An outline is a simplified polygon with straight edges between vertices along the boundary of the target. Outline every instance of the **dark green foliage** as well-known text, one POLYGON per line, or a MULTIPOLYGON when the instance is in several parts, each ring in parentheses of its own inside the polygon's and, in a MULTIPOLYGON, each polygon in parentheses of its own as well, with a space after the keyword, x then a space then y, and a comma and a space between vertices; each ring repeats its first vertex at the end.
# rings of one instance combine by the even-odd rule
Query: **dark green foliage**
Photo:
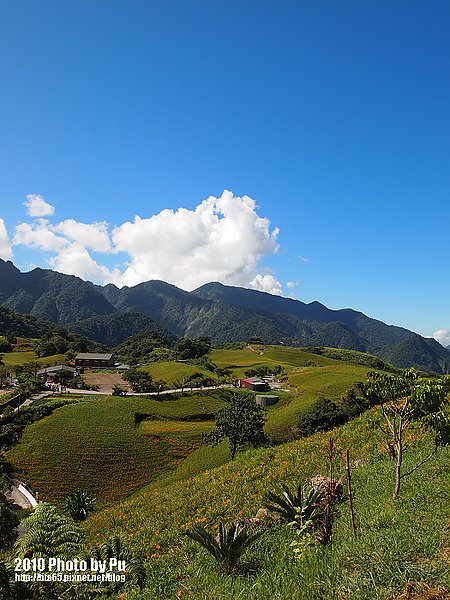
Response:
POLYGON ((348 416, 344 409, 331 399, 321 398, 301 414, 297 424, 300 435, 307 436, 318 431, 327 431, 348 421, 348 416))
MULTIPOLYGON (((3 336, 5 335, 0 335, 0 352, 9 352, 12 350, 12 346, 7 337, 3 336)), ((4 329, 0 330, 3 331, 3 330, 4 329)))
POLYGON ((149 392, 154 391, 154 387, 152 377, 148 372, 143 371, 139 371, 135 369, 130 369, 122 375, 124 380, 128 382, 131 386, 134 392, 149 392))
POLYGON ((272 375, 276 376, 282 373, 283 369, 281 365, 277 365, 273 367, 266 366, 262 366, 251 369, 245 371, 245 377, 263 377, 272 375))
POLYGON ((65 498, 62 504, 62 509, 74 519, 74 520, 79 522, 85 520, 89 515, 95 511, 95 501, 86 490, 77 490, 76 491, 69 493, 65 498))
POLYGON ((392 367, 379 358, 364 352, 333 347, 313 346, 308 346, 303 348, 304 351, 322 356, 325 356, 337 360, 368 366, 374 369, 388 370, 392 370, 392 367))
POLYGON ((255 530, 251 529, 249 524, 238 519, 228 527, 222 521, 219 525, 219 531, 217 537, 213 536, 202 527, 198 525, 194 525, 191 529, 186 532, 189 537, 202 545, 215 559, 225 573, 231 573, 237 570, 238 566, 238 561, 247 548, 263 534, 264 530, 259 529, 255 530))
POLYGON ((112 396, 125 396, 126 394, 126 390, 120 386, 116 384, 113 387, 112 392, 112 396))
POLYGON ((174 336, 164 327, 149 316, 145 314, 134 312, 123 312, 113 314, 97 316, 73 323, 68 327, 73 331, 81 335, 94 340, 111 348, 115 347, 131 336, 144 332, 150 331, 168 341, 168 345, 174 341, 174 336))
POLYGON ((10 340, 16 336, 33 338, 40 337, 49 331, 53 327, 52 323, 43 320, 33 316, 24 314, 20 314, 3 306, 0 306, 0 332, 10 340))
POLYGON ((17 537, 17 527, 20 521, 17 516, 9 507, 5 497, 0 493, 0 550, 12 547, 17 537))
MULTIPOLYGON (((90 563, 91 559, 98 561, 105 561, 108 565, 111 558, 120 561, 125 561, 127 576, 127 582, 142 589, 145 585, 146 577, 145 567, 141 558, 137 556, 130 548, 125 535, 114 535, 97 547, 91 548, 81 556, 90 563)), ((109 595, 117 591, 125 585, 121 582, 108 583, 101 583, 97 585, 91 586, 91 594, 97 593, 96 598, 100 592, 109 595)))
POLYGON ((38 504, 33 513, 23 521, 24 525, 29 526, 28 530, 18 542, 19 556, 31 551, 37 556, 45 558, 56 557, 71 559, 79 554, 83 547, 83 541, 86 535, 81 528, 72 518, 49 503, 42 502, 38 504))
POLYGON ((170 341, 156 331, 150 330, 135 334, 127 338, 114 349, 114 354, 117 359, 126 363, 135 364, 151 360, 152 352, 156 349, 170 347, 170 341))
POLYGON ((267 442, 267 437, 264 432, 264 426, 267 412, 263 407, 256 405, 254 395, 250 393, 224 390, 222 394, 222 399, 226 402, 228 406, 218 411, 215 421, 216 428, 209 433, 203 435, 204 441, 208 444, 216 445, 224 438, 228 438, 232 461, 234 458, 237 450, 242 448, 250 444, 256 447, 267 442))
POLYGON ((302 526, 304 521, 312 521, 316 520, 321 516, 322 512, 320 508, 320 504, 324 496, 323 491, 319 486, 314 486, 307 492, 305 486, 299 485, 296 493, 291 491, 287 486, 283 485, 283 494, 279 495, 272 492, 267 494, 267 501, 266 508, 279 514, 284 521, 290 523, 300 518, 302 526))
POLYGON ((182 359, 197 359, 209 353, 211 349, 211 340, 207 337, 203 336, 195 339, 189 339, 181 338, 177 343, 175 348, 179 358, 182 359))
POLYGON ((88 339, 84 337, 70 332, 66 329, 62 327, 54 327, 41 337, 35 348, 36 357, 42 357, 69 352, 76 354, 80 352, 104 352, 106 348, 97 342, 88 339))

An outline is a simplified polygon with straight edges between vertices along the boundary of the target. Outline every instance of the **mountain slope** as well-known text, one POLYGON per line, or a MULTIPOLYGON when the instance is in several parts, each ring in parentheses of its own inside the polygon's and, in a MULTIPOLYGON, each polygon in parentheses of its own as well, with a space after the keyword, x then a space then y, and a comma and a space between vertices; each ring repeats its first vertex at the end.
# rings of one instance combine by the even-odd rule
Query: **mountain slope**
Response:
POLYGON ((12 263, 0 260, 0 302, 6 307, 21 313, 25 313, 48 319, 56 323, 69 323, 101 314, 109 314, 116 311, 103 295, 98 292, 92 284, 84 281, 77 277, 37 268, 27 273, 21 273, 12 263))
POLYGON ((207 336, 216 344, 237 341, 245 341, 255 334, 261 337, 265 343, 301 346, 326 346, 363 351, 373 354, 398 366, 415 365, 427 371, 448 372, 450 363, 450 352, 432 340, 428 340, 404 328, 386 324, 352 309, 331 310, 318 302, 306 303, 257 291, 214 283, 207 284, 190 293, 162 281, 148 281, 132 287, 119 288, 112 284, 102 287, 83 281, 76 277, 41 269, 35 269, 28 273, 21 273, 12 263, 0 261, 0 303, 17 311, 43 317, 57 323, 72 323, 73 329, 111 346, 117 345, 119 337, 131 335, 143 325, 146 315, 177 336, 194 337, 207 336), (115 315, 140 312, 140 317, 118 317, 117 321, 106 319, 95 322, 99 316, 115 315), (94 318, 92 322, 77 323, 94 318))

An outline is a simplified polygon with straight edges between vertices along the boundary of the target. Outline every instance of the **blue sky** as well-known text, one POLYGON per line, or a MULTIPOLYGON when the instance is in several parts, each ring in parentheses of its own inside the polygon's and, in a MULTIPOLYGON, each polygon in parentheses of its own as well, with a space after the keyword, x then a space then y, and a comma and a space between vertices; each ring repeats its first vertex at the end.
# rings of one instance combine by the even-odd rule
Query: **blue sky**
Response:
MULTIPOLYGON (((450 328, 448 301, 450 154, 450 4, 446 1, 340 1, 248 0, 130 1, 3 1, 0 7, 0 209, 0 252, 24 271, 36 265, 56 268, 101 281, 132 284, 143 278, 158 277, 189 289, 209 278, 290 295, 307 302, 317 300, 332 308, 351 307, 387 322, 402 325, 426 335, 450 328)), ((450 343, 445 331, 436 337, 450 343)))

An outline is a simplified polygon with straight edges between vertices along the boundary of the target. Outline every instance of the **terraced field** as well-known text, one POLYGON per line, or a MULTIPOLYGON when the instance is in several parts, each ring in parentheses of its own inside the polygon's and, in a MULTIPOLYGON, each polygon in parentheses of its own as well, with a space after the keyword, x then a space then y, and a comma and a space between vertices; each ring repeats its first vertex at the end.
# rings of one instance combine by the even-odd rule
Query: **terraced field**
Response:
POLYGON ((7 458, 16 468, 18 474, 42 497, 56 503, 70 491, 77 489, 87 489, 104 505, 122 498, 143 485, 175 469, 183 459, 201 445, 201 431, 206 431, 211 427, 210 423, 153 420, 149 423, 144 422, 135 427, 134 412, 148 413, 174 419, 216 410, 222 403, 219 399, 195 395, 161 403, 152 399, 135 397, 119 398, 111 397, 95 399, 60 408, 48 417, 29 426, 20 443, 7 453, 7 458))

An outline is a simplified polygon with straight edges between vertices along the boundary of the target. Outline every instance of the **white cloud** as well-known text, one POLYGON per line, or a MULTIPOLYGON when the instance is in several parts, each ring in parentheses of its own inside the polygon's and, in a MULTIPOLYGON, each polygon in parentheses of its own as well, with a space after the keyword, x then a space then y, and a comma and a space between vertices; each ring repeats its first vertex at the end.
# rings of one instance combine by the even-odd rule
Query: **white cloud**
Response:
POLYGON ((15 227, 15 234, 13 240, 13 245, 24 245, 29 247, 36 248, 46 251, 58 252, 68 244, 68 240, 63 237, 57 235, 53 232, 52 227, 46 219, 38 219, 30 223, 21 223, 15 227))
POLYGON ((310 259, 306 257, 302 256, 298 256, 298 260, 301 262, 306 263, 310 262, 310 259))
POLYGON ((276 295, 282 295, 281 284, 273 274, 258 270, 261 259, 278 251, 278 228, 271 229, 269 220, 258 215, 256 203, 249 196, 236 197, 226 189, 219 198, 211 196, 191 210, 180 208, 176 210, 166 209, 155 215, 145 218, 137 217, 114 228, 110 234, 107 222, 82 223, 70 218, 53 225, 46 219, 40 218, 16 225, 13 243, 57 254, 47 260, 56 270, 99 282, 133 286, 141 282, 159 278, 189 291, 211 281, 263 290, 276 295), (112 270, 98 262, 89 254, 89 250, 110 254, 124 253, 129 256, 122 273, 116 268, 112 270))
POLYGON ((292 299, 296 299, 295 290, 294 292, 295 288, 299 285, 299 282, 297 281, 288 281, 287 283, 287 287, 290 291, 288 297, 292 299))
POLYGON ((269 293, 275 295, 282 296, 282 288, 280 283, 273 275, 267 274, 264 275, 260 274, 256 274, 253 279, 249 282, 248 287, 257 290, 269 293))
POLYGON ((83 279, 94 281, 102 281, 104 284, 109 283, 121 284, 120 272, 116 269, 112 271, 106 267, 97 263, 90 255, 85 247, 75 242, 62 249, 57 256, 50 259, 49 262, 54 269, 62 273, 76 275, 83 279))
POLYGON ((43 217, 53 215, 55 211, 54 206, 46 202, 41 195, 29 194, 27 195, 27 199, 23 204, 27 207, 27 211, 30 216, 35 217, 43 217))
POLYGON ((0 257, 4 260, 9 260, 12 256, 12 251, 11 246, 5 224, 3 219, 0 218, 0 257))
POLYGON ((446 329, 441 329, 433 333, 432 337, 435 339, 444 346, 446 347, 446 346, 450 345, 450 330, 446 329))
POLYGON ((72 219, 68 219, 57 224, 53 229, 54 231, 62 234, 69 239, 95 251, 102 252, 111 252, 111 247, 110 238, 108 230, 108 224, 105 222, 100 222, 89 224, 78 222, 72 219))
MULTIPOLYGON (((220 198, 211 196, 202 202, 193 210, 181 208, 175 211, 167 209, 149 218, 135 217, 134 222, 126 222, 113 230, 112 237, 116 250, 129 253, 130 261, 123 275, 123 283, 130 286, 149 279, 162 279, 188 290, 193 289, 209 281, 218 281, 226 284, 248 286, 263 285, 259 279, 255 279, 257 266, 261 258, 278 250, 277 238, 279 229, 270 230, 270 221, 259 216, 256 211, 256 202, 247 196, 237 197, 225 190, 220 198)), ((273 281, 270 289, 278 289, 273 281)))

